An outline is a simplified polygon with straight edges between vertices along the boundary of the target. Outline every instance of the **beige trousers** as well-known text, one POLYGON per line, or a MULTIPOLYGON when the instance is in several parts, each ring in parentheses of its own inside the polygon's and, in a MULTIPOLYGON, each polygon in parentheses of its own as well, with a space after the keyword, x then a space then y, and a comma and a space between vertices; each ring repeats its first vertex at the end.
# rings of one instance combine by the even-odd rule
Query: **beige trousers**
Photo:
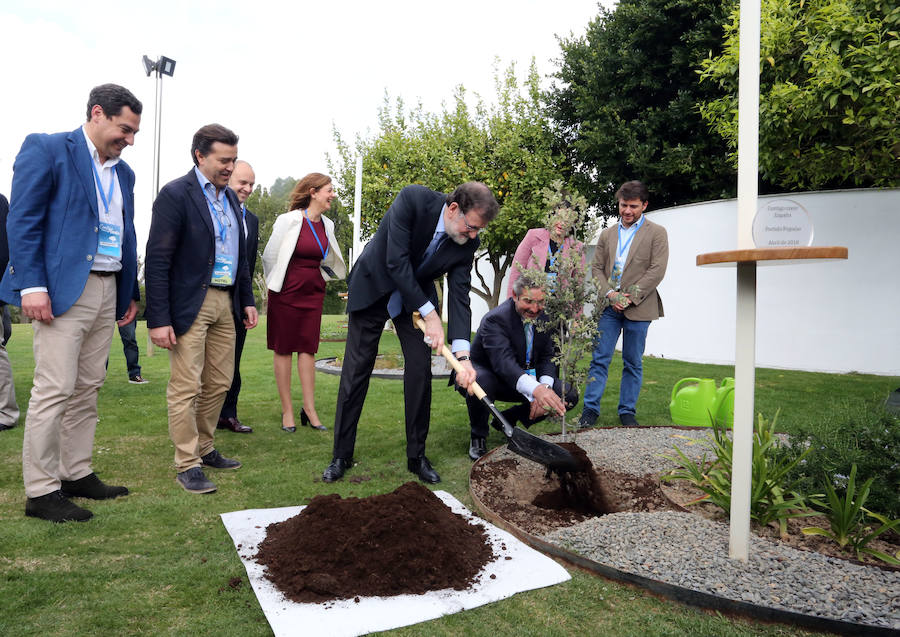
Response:
POLYGON ((7 351, 5 346, 0 343, 0 425, 14 426, 18 423, 20 412, 16 401, 15 390, 13 375, 7 351))
POLYGON ((170 351, 170 378, 167 388, 169 434, 175 448, 175 466, 178 473, 200 465, 200 458, 214 449, 214 435, 220 411, 233 378, 235 333, 231 294, 224 290, 209 288, 198 315, 189 330, 176 338, 176 344, 170 351))
POLYGON ((34 381, 25 421, 23 448, 23 474, 26 496, 30 498, 39 497, 60 489, 60 480, 77 480, 92 473, 91 462, 95 431, 98 419, 97 404, 98 392, 105 379, 107 361, 115 323, 116 276, 101 276, 91 273, 81 296, 71 308, 48 324, 33 320, 34 381))

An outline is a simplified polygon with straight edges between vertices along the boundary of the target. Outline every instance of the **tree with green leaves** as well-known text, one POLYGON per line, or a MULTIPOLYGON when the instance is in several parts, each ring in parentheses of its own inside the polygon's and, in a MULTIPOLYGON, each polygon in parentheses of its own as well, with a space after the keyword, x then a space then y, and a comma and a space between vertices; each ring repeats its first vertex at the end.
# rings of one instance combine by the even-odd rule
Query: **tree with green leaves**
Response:
MULTIPOLYGON (((878 0, 763 0, 761 25, 760 132, 759 166, 762 177, 784 189, 814 189, 900 185, 900 74, 900 4, 878 0)), ((725 52, 707 59, 703 65, 703 84, 720 87, 727 95, 706 101, 702 108, 703 117, 736 151, 739 13, 736 8, 726 28, 725 52)))
POLYGON ((592 205, 598 206, 607 217, 616 215, 614 193, 619 184, 636 178, 650 185, 654 208, 733 196, 736 188, 736 173, 728 161, 728 147, 719 135, 709 130, 699 114, 698 105, 722 95, 715 83, 698 83, 697 69, 703 59, 722 50, 723 23, 735 0, 621 0, 613 10, 601 9, 599 16, 590 23, 584 36, 561 40, 562 56, 556 80, 547 94, 551 115, 557 124, 558 144, 565 149, 576 174, 576 185, 592 205))
POLYGON ((408 110, 399 98, 393 105, 387 96, 379 113, 379 132, 369 139, 358 137, 352 145, 335 130, 337 157, 329 162, 329 168, 337 178, 339 195, 346 204, 352 201, 356 156, 363 156, 362 209, 362 237, 371 237, 400 188, 416 182, 438 191, 450 192, 459 184, 468 181, 481 181, 490 187, 501 206, 501 212, 481 236, 481 250, 476 257, 475 267, 478 284, 472 290, 492 307, 497 305, 503 290, 502 281, 511 263, 516 248, 528 229, 540 226, 543 215, 542 188, 565 175, 564 158, 554 150, 550 123, 540 101, 539 77, 533 62, 521 87, 517 79, 514 64, 495 77, 497 104, 489 107, 479 98, 473 109, 467 104, 465 88, 459 86, 455 91, 451 109, 445 106, 440 113, 426 113, 421 105, 408 110), (485 275, 485 261, 492 270, 492 284, 485 275))

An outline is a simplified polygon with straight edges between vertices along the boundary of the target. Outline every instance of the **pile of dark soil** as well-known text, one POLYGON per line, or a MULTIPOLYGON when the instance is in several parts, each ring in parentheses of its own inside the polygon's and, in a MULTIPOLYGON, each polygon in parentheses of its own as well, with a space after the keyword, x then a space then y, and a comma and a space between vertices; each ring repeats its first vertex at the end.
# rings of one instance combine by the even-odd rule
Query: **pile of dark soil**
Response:
POLYGON ((266 576, 290 599, 297 602, 319 602, 363 596, 388 596, 423 593, 447 588, 465 590, 475 583, 484 566, 495 557, 484 530, 454 513, 433 493, 419 483, 409 482, 390 493, 362 498, 342 498, 336 494, 316 496, 301 513, 285 521, 270 525, 254 559, 267 567, 266 576))

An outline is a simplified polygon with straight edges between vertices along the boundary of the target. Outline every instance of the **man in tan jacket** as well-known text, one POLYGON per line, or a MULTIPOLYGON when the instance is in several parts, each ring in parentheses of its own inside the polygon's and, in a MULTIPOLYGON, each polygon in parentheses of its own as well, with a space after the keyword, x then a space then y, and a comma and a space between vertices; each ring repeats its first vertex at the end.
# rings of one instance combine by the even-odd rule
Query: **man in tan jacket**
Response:
POLYGON ((628 181, 616 193, 620 217, 619 223, 602 231, 593 259, 592 274, 603 296, 609 301, 599 320, 597 337, 590 367, 579 427, 593 426, 599 417, 601 400, 607 380, 609 364, 620 334, 623 338, 622 357, 624 363, 618 408, 620 422, 625 426, 637 426, 636 405, 642 383, 642 360, 648 327, 651 321, 663 316, 663 306, 656 289, 665 274, 668 258, 667 234, 664 228, 646 219, 643 214, 648 205, 649 192, 641 181, 628 181))

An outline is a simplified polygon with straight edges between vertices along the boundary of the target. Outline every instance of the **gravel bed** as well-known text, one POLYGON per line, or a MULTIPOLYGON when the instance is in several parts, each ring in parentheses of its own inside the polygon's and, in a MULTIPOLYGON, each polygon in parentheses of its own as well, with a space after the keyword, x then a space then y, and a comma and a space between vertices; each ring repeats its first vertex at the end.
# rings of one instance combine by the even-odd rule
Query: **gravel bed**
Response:
MULTIPOLYGON (((658 512, 654 513, 618 513, 596 518, 547 534, 543 539, 594 561, 623 571, 734 600, 826 618, 900 630, 900 572, 859 565, 752 536, 747 564, 728 557, 729 526, 688 513, 658 512)), ((660 456, 675 444, 690 457, 702 457, 703 445, 689 443, 704 438, 707 432, 659 428, 623 429, 590 430, 579 434, 577 440, 595 464, 638 475, 665 470, 671 463, 660 456)))

